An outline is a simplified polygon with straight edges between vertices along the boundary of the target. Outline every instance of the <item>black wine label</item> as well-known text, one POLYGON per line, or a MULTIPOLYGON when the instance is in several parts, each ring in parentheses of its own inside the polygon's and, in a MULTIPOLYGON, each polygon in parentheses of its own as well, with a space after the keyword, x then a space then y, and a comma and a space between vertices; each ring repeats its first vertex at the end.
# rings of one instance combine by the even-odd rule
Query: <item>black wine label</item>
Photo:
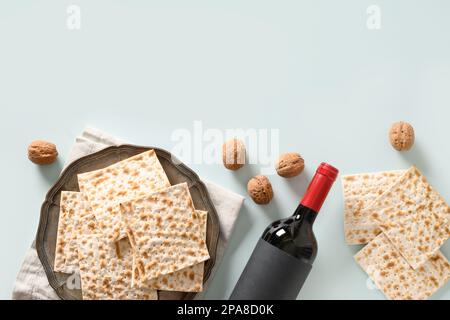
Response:
POLYGON ((257 244, 230 297, 231 300, 291 300, 296 299, 304 283, 310 272, 312 265, 302 261, 294 257, 265 241, 261 238, 257 244))

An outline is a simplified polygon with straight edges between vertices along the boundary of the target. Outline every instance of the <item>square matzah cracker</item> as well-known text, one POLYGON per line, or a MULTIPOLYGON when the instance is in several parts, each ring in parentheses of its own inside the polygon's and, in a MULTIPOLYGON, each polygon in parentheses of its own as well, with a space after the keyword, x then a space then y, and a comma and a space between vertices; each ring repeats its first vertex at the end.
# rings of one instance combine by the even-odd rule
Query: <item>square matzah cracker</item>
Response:
POLYGON ((373 221, 383 225, 383 229, 385 233, 391 241, 408 261, 412 267, 416 268, 438 250, 443 243, 449 236, 449 229, 447 225, 450 211, 448 206, 442 198, 427 182, 424 176, 419 172, 417 168, 413 167, 404 174, 367 208, 363 210, 365 215, 369 216, 373 221))
POLYGON ((366 208, 362 210, 361 214, 369 216, 372 220, 379 223, 401 219, 409 215, 413 214, 417 211, 427 210, 429 212, 433 212, 444 217, 450 217, 450 209, 440 194, 429 185, 425 178, 416 167, 411 167, 393 184, 383 192, 384 193, 380 196, 366 208))
MULTIPOLYGON (((202 262, 177 271, 176 272, 161 276, 157 278, 150 280, 147 285, 149 288, 168 291, 193 292, 201 292, 203 287, 204 262, 202 262)), ((206 239, 207 211, 195 210, 200 217, 202 226, 202 238, 206 239)), ((133 274, 133 282, 138 280, 138 271, 136 270, 133 274)), ((133 269, 135 265, 135 261, 133 258, 133 269)))
POLYGON ((209 254, 203 234, 203 226, 199 215, 195 212, 187 184, 183 183, 161 190, 145 197, 122 204, 123 219, 128 223, 127 233, 134 249, 136 266, 139 271, 139 277, 141 285, 146 285, 149 280, 159 277, 199 263, 209 259, 209 254))
POLYGON ((61 193, 60 210, 58 226, 56 248, 54 266, 54 272, 72 273, 78 270, 77 236, 83 234, 89 234, 95 232, 95 219, 86 204, 81 193, 80 192, 62 191, 61 193))
POLYGON ((448 220, 431 212, 425 212, 419 211, 412 215, 395 222, 391 222, 380 225, 381 228, 390 241, 399 251, 411 266, 416 269, 437 252, 444 242, 450 235, 450 230, 447 224, 448 220))
POLYGON ((171 185, 153 149, 114 164, 106 168, 78 175, 78 181, 80 189, 86 197, 97 219, 99 228, 109 240, 114 241, 124 236, 126 231, 121 227, 121 219, 119 207, 119 203, 131 199, 143 196, 171 185))
POLYGON ((364 215, 362 210, 379 196, 402 175, 405 171, 400 170, 396 171, 391 171, 346 175, 342 177, 342 184, 344 196, 344 219, 345 239, 348 244, 363 244, 368 242, 381 232, 376 223, 372 222, 370 217, 364 215))
POLYGON ((116 242, 111 242, 99 235, 85 235, 78 238, 79 249, 78 249, 83 300, 111 299, 116 300, 157 300, 157 291, 150 289, 131 288, 132 264, 132 251, 127 237, 116 242))
POLYGON ((393 300, 403 300, 410 299, 417 300, 426 299, 447 282, 450 277, 450 265, 446 258, 439 251, 420 267, 416 270, 410 267, 406 261, 383 233, 382 233, 355 255, 355 259, 370 277, 387 298, 393 300))

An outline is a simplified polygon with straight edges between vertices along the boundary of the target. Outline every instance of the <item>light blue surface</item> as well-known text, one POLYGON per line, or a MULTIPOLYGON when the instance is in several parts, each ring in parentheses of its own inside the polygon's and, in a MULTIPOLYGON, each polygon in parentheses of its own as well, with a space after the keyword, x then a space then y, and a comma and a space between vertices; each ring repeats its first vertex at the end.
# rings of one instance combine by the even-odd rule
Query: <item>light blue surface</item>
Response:
MULTIPOLYGON (((264 207, 246 201, 222 264, 207 294, 208 299, 228 297, 258 238, 268 223, 293 211, 317 165, 322 161, 330 161, 345 174, 352 173, 406 168, 415 163, 446 199, 450 200, 449 139, 450 80, 449 1, 375 1, 382 11, 381 30, 368 30, 366 8, 375 2, 363 0, 329 1, 188 1, 76 1, 0 1, 0 132, 2 139, 0 192, 3 205, 0 215, 0 298, 9 298, 16 274, 37 229, 40 206, 47 191, 54 182, 76 136, 89 124, 138 144, 173 148, 171 133, 180 128, 192 129, 194 120, 200 120, 205 128, 280 129, 280 151, 300 151, 308 167, 303 175, 288 181, 276 176, 271 176, 275 194, 274 202, 264 207), (57 165, 39 168, 26 159, 26 146, 38 137, 56 142, 61 156, 57 165), (417 140, 413 150, 403 154, 393 150, 386 139, 390 123, 398 120, 410 121, 416 130, 417 140), (69 31, 66 26, 66 8, 70 3, 81 7, 81 31, 69 31)), ((341 186, 337 182, 315 224, 319 253, 313 270, 299 297, 307 299, 384 299, 380 291, 367 289, 365 274, 351 258, 358 249, 344 243, 341 186)), ((247 179, 258 170, 258 166, 248 166, 233 174, 219 165, 191 164, 200 176, 244 195, 247 179)), ((440 299, 450 299, 450 284, 433 296, 440 299)), ((450 247, 448 243, 442 251, 450 258, 450 247)))

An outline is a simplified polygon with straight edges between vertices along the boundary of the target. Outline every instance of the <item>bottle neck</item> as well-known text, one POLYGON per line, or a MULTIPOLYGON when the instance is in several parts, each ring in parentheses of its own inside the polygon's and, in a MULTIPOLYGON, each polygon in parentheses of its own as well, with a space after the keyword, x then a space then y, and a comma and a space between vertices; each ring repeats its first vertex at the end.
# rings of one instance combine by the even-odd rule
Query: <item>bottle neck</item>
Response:
POLYGON ((313 211, 317 213, 319 212, 334 182, 337 175, 337 169, 327 164, 322 163, 319 167, 316 172, 305 193, 303 198, 300 203, 302 206, 309 208, 313 211))

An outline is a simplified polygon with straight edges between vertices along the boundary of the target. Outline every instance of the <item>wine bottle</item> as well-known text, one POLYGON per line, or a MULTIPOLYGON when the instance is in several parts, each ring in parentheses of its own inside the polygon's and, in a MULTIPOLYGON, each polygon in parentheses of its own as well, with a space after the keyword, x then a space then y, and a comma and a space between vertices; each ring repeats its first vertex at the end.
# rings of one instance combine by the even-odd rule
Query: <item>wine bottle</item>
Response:
POLYGON ((266 300, 296 299, 304 283, 310 272, 318 250, 312 227, 316 217, 322 205, 338 174, 338 170, 327 163, 321 163, 316 172, 303 198, 292 216, 272 223, 265 230, 257 244, 230 297, 233 300, 266 300))

